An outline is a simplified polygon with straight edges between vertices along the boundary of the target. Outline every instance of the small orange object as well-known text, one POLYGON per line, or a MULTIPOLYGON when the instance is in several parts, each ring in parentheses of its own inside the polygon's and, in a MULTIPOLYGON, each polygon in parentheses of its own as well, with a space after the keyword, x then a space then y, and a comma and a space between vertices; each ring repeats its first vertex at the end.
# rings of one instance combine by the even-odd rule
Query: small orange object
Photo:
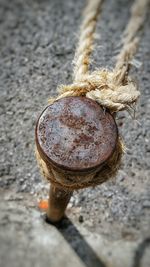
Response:
POLYGON ((48 209, 48 200, 44 199, 42 200, 40 200, 40 202, 38 204, 39 209, 46 210, 48 209))

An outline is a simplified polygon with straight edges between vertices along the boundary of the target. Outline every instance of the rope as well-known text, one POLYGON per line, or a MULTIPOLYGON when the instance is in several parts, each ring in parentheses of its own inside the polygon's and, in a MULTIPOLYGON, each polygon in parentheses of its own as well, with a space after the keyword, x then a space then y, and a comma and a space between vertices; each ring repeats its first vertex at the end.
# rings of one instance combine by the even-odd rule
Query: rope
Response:
MULTIPOLYGON (((137 85, 128 75, 129 69, 133 58, 138 46, 139 40, 137 36, 138 32, 143 24, 145 19, 147 7, 150 0, 136 0, 131 8, 131 17, 124 31, 122 40, 123 46, 117 58, 116 66, 112 72, 106 69, 99 69, 91 73, 88 72, 89 62, 89 57, 91 53, 95 29, 99 11, 101 7, 103 0, 89 0, 87 7, 84 12, 85 17, 82 24, 81 29, 80 37, 74 60, 74 82, 69 85, 63 85, 58 88, 60 94, 57 99, 61 98, 67 96, 85 96, 94 100, 98 102, 102 106, 109 109, 112 113, 115 112, 126 109, 128 110, 135 103, 136 103, 141 93, 138 90, 137 85)), ((48 103, 52 103, 55 99, 50 99, 48 103)))
MULTIPOLYGON (((85 96, 98 102, 102 106, 109 109, 111 113, 126 109, 128 110, 137 100, 140 94, 134 81, 128 76, 130 65, 134 55, 137 50, 139 39, 137 35, 140 28, 143 24, 145 19, 147 7, 149 0, 136 0, 131 8, 131 17, 123 34, 122 45, 122 49, 117 57, 116 65, 113 71, 110 71, 106 69, 99 69, 89 74, 89 60, 93 47, 93 42, 97 19, 102 5, 103 0, 89 0, 87 6, 84 11, 84 18, 81 26, 78 46, 76 50, 74 61, 74 82, 69 85, 63 85, 58 88, 60 95, 55 99, 49 99, 49 103, 53 103, 57 99, 68 96, 85 96)), ((65 175, 58 173, 50 166, 45 163, 41 157, 37 149, 36 150, 36 155, 42 174, 52 183, 58 187, 68 190, 78 189, 90 186, 95 186, 115 176, 120 165, 121 157, 124 151, 123 143, 119 136, 115 151, 110 159, 105 163, 100 171, 90 176, 88 174, 82 183, 81 177, 65 175)))
POLYGON ((124 150, 124 146, 122 140, 119 138, 117 143, 115 152, 113 154, 109 160, 102 166, 101 170, 93 174, 84 175, 84 180, 82 176, 64 174, 55 170, 48 164, 42 159, 37 149, 37 147, 35 151, 36 158, 42 175, 55 186, 59 188, 67 191, 71 191, 85 188, 90 187, 94 187, 105 182, 109 179, 115 176, 120 166, 121 159, 122 155, 122 153, 124 150))
POLYGON ((90 60, 90 55, 93 49, 93 43, 97 20, 100 12, 103 1, 104 0, 91 0, 93 1, 88 0, 88 4, 83 13, 84 19, 81 26, 80 31, 80 36, 78 44, 73 62, 74 64, 74 82, 81 81, 82 81, 84 75, 88 73, 90 60))
POLYGON ((126 66, 126 72, 133 57, 136 52, 138 45, 139 41, 139 37, 136 36, 137 32, 139 31, 143 24, 145 19, 147 7, 149 3, 149 0, 137 0, 133 5, 131 8, 131 18, 129 21, 123 34, 122 43, 123 41, 123 47, 118 56, 117 59, 115 70, 116 72, 124 69, 124 66, 126 66))

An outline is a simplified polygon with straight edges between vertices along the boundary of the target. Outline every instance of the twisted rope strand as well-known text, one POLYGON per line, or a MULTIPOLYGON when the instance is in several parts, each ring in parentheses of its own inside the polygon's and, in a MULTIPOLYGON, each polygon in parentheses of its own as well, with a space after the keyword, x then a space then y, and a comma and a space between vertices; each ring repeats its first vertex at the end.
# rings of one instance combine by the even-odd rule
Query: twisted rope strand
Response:
POLYGON ((74 82, 76 82, 82 80, 84 75, 88 73, 89 67, 90 55, 92 51, 93 47, 93 43, 95 30, 97 21, 101 6, 102 6, 103 0, 88 0, 88 4, 83 13, 84 19, 81 26, 80 31, 80 36, 79 40, 74 59, 73 64, 74 62, 74 82))
POLYGON ((122 76, 124 76, 126 71, 129 69, 130 62, 132 59, 137 50, 140 38, 139 39, 136 35, 142 26, 144 22, 146 14, 147 8, 149 1, 150 0, 137 0, 133 5, 131 8, 131 17, 127 25, 123 34, 122 43, 123 43, 123 47, 120 52, 118 56, 117 55, 117 60, 114 72, 121 72, 122 69, 122 76), (123 67, 126 65, 126 68, 123 67))

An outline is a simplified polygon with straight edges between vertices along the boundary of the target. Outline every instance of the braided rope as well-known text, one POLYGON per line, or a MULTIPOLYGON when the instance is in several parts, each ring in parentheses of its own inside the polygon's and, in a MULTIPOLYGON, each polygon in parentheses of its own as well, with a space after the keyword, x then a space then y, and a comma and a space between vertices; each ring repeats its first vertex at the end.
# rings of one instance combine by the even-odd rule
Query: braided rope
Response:
MULTIPOLYGON (((81 28, 80 38, 73 63, 74 63, 74 82, 69 85, 63 85, 58 88, 60 93, 58 97, 54 99, 49 99, 49 103, 53 103, 57 99, 68 96, 85 96, 98 102, 102 106, 108 108, 113 113, 125 109, 129 109, 130 106, 136 102, 140 94, 135 83, 128 75, 130 65, 138 46, 139 40, 136 36, 145 19, 146 11, 149 0, 136 0, 131 8, 131 17, 124 32, 122 41, 123 45, 122 49, 117 57, 116 65, 113 71, 109 71, 106 69, 102 69, 89 73, 89 58, 93 48, 93 41, 97 18, 103 1, 101 0, 89 0, 86 8, 84 12, 84 19, 81 28)), ((43 175, 56 186, 68 190, 78 189, 90 186, 95 186, 115 176, 120 164, 121 159, 124 149, 123 144, 119 136, 114 154, 112 156, 104 165, 101 170, 91 176, 87 175, 83 183, 80 178, 81 177, 65 175, 58 173, 51 167, 45 163, 36 149, 36 157, 43 175)))
POLYGON ((84 19, 81 26, 80 31, 80 36, 78 44, 73 62, 74 64, 74 82, 81 81, 82 81, 84 75, 88 73, 90 60, 90 55, 93 49, 93 43, 95 30, 98 17, 103 1, 104 0, 89 0, 87 6, 84 11, 83 13, 84 19))
MULTIPOLYGON (((149 4, 149 0, 136 0, 131 8, 131 17, 127 25, 123 34, 122 43, 123 43, 123 47, 120 52, 118 56, 117 55, 117 60, 115 68, 115 72, 122 70, 126 65, 126 70, 127 70, 134 55, 136 53, 140 38, 136 36, 136 35, 142 26, 144 22, 148 5, 149 4)), ((123 73, 125 76, 124 72, 123 73)))

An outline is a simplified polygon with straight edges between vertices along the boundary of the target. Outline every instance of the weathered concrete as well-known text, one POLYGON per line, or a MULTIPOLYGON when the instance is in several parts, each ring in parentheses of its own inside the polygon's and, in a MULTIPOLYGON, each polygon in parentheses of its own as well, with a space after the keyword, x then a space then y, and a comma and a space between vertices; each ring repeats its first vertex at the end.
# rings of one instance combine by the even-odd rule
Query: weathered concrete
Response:
MULTIPOLYGON (((1 54, 0 58, 1 118, 0 123, 1 127, 0 148, 1 152, 0 185, 0 266, 4 267, 47 266, 57 267, 61 266, 112 267, 148 267, 150 260, 150 199, 149 164, 150 152, 148 131, 150 126, 149 76, 150 72, 149 48, 150 38, 148 16, 144 28, 141 32, 142 38, 136 58, 143 64, 139 69, 132 67, 132 72, 139 82, 141 93, 141 97, 136 114, 137 120, 133 120, 127 113, 121 112, 117 119, 119 130, 124 137, 127 148, 123 161, 122 167, 115 181, 110 181, 105 184, 94 189, 88 189, 75 193, 70 202, 67 213, 69 220, 66 220, 56 228, 45 223, 37 207, 37 200, 48 195, 48 184, 41 179, 34 156, 34 129, 37 117, 45 106, 50 95, 56 94, 56 88, 58 84, 71 82, 72 68, 72 61, 77 40, 76 34, 80 23, 81 11, 84 5, 84 1, 62 0, 41 1, 37 0, 30 1, 16 0, 12 1, 6 0, 0 0, 0 48, 1 54)), ((103 13, 98 23, 95 50, 93 54, 93 61, 92 68, 102 66, 111 68, 115 61, 115 57, 120 48, 120 38, 129 16, 129 7, 133 1, 117 0, 106 0, 104 4, 103 13)))

